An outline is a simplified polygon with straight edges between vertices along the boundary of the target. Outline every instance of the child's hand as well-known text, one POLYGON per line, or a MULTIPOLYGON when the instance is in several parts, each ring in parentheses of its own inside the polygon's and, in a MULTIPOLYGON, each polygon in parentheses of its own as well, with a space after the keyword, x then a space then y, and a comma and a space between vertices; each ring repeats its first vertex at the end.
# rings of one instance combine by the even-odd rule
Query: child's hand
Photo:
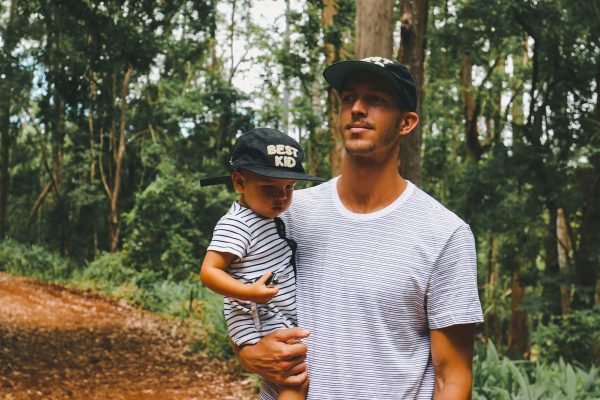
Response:
POLYGON ((273 272, 266 272, 263 276, 255 282, 249 285, 249 291, 248 296, 249 300, 258 303, 265 303, 271 300, 278 293, 279 289, 272 285, 266 286, 266 283, 273 272))

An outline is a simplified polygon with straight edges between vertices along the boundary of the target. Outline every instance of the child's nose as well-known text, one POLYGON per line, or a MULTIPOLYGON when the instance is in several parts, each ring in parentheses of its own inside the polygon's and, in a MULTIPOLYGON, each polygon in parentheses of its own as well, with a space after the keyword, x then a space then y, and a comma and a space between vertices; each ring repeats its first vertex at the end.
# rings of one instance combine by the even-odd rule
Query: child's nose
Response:
POLYGON ((274 197, 278 200, 285 200, 287 196, 286 193, 285 189, 277 189, 277 190, 274 197))

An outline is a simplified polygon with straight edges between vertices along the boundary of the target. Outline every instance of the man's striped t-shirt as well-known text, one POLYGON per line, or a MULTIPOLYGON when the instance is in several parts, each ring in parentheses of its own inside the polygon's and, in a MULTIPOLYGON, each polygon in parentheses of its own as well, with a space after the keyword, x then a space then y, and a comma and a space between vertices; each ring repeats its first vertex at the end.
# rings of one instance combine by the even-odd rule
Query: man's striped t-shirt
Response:
POLYGON ((252 283, 268 271, 277 273, 279 293, 267 303, 254 305, 250 302, 228 298, 224 299, 224 312, 230 337, 238 346, 257 342, 261 337, 275 329, 296 327, 296 309, 294 268, 292 263, 294 254, 289 244, 278 231, 275 219, 261 217, 248 208, 234 202, 227 214, 220 219, 215 228, 208 250, 230 253, 237 256, 226 271, 235 279, 246 284, 252 283), (258 314, 258 322, 254 313, 258 314))
MULTIPOLYGON (((308 400, 341 399, 433 399, 434 371, 431 359, 429 331, 454 325, 482 322, 482 315, 477 286, 475 249, 473 236, 467 224, 431 197, 411 183, 393 203, 381 210, 367 214, 355 214, 346 209, 338 197, 335 179, 312 188, 297 191, 291 207, 283 216, 290 237, 297 242, 297 298, 299 326, 311 330, 311 336, 304 341, 308 347, 307 362, 310 380, 308 400)), ((276 386, 263 383, 260 399, 276 399, 276 386)))

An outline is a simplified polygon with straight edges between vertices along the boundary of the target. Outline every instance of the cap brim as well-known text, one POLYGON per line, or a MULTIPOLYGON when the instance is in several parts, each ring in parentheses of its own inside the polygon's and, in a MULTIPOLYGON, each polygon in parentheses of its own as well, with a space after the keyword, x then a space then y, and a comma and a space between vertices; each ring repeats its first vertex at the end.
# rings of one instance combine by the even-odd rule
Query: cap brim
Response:
POLYGON ((287 179, 300 180, 305 181, 324 182, 325 179, 318 177, 299 172, 286 170, 282 169, 265 167, 257 166, 240 166, 240 168, 248 170, 262 176, 271 177, 269 178, 287 179))
POLYGON ((231 181, 231 177, 232 176, 228 175, 226 176, 214 177, 201 179, 200 182, 201 187, 211 186, 214 185, 225 184, 231 181))

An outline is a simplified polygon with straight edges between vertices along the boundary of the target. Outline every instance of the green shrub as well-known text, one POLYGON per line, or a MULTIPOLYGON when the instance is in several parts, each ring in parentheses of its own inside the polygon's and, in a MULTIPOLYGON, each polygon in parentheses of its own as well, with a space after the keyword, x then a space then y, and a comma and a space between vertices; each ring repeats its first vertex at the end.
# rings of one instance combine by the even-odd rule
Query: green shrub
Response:
POLYGON ((600 345, 600 306, 596 305, 595 309, 579 310, 571 311, 569 315, 552 317, 551 321, 546 325, 542 325, 537 328, 532 337, 533 347, 539 354, 540 360, 554 362, 562 358, 569 362, 578 362, 584 365, 591 365, 598 362, 598 348, 593 348, 600 345))
POLYGON ((191 274, 197 274, 199 267, 199 259, 204 252, 216 221, 225 213, 231 202, 231 195, 222 189, 218 192, 200 189, 198 176, 180 173, 167 165, 163 165, 159 175, 144 191, 136 195, 135 205, 132 210, 124 215, 125 227, 125 235, 123 248, 126 263, 134 267, 139 271, 151 270, 161 274, 162 278, 179 281, 184 280, 191 274))
POLYGON ((222 359, 227 359, 233 357, 233 352, 230 346, 228 333, 224 318, 223 309, 223 297, 214 293, 202 286, 199 298, 202 312, 199 318, 206 334, 205 337, 196 344, 195 349, 205 352, 211 357, 222 359))
POLYGON ((486 348, 479 348, 474 359, 474 373, 473 380, 474 384, 473 399, 506 400, 520 399, 535 400, 541 399, 580 400, 598 398, 600 394, 600 370, 594 366, 587 371, 564 362, 562 359, 554 363, 529 362, 525 361, 512 361, 505 357, 500 358, 493 343, 489 340, 486 348))
POLYGON ((0 271, 5 271, 14 274, 24 275, 46 280, 65 280, 69 278, 74 268, 73 264, 67 259, 59 256, 51 252, 40 246, 34 245, 23 244, 10 240, 5 240, 0 243, 0 271))
POLYGON ((130 283, 136 274, 135 270, 126 266, 123 260, 123 256, 121 252, 110 253, 104 252, 99 255, 95 260, 87 264, 85 268, 74 275, 74 280, 78 281, 89 282, 91 287, 107 292, 112 292, 112 290, 120 286, 130 283))

